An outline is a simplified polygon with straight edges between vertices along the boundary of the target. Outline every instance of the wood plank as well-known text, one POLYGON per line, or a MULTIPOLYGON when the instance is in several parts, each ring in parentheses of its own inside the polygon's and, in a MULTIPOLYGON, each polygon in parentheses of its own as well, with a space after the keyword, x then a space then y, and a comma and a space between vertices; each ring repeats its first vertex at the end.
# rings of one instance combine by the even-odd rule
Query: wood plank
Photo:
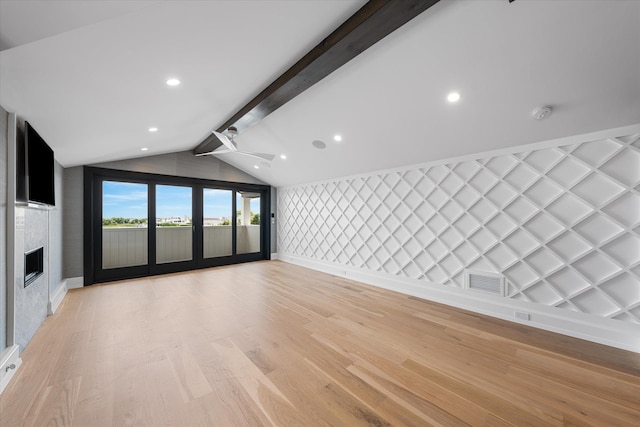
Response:
POLYGON ((115 425, 338 426, 486 425, 493 426, 633 425, 640 417, 640 354, 633 353, 547 332, 395 293, 278 261, 267 261, 103 284, 70 291, 54 316, 49 316, 22 354, 23 364, 0 398, 0 425, 44 425, 107 426, 115 425))
MULTIPOLYGON (((222 133, 233 125, 241 133, 339 68, 376 43, 438 2, 440 0, 370 0, 359 10, 244 106, 218 127, 217 132, 222 133)), ((194 149, 194 153, 199 154, 212 151, 222 145, 212 133, 194 149)))

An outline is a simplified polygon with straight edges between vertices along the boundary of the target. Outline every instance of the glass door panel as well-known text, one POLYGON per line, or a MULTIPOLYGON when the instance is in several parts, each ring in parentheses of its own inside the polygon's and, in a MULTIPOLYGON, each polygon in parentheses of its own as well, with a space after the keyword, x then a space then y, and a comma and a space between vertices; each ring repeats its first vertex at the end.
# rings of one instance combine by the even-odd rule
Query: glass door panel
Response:
POLYGON ((102 269, 110 269, 146 265, 148 261, 148 184, 111 181, 102 181, 102 269))
POLYGON ((193 260, 193 235, 192 212, 193 200, 191 187, 164 185, 156 185, 156 264, 185 261, 193 260))
POLYGON ((261 252, 261 228, 260 223, 261 199, 259 193, 243 192, 240 191, 236 193, 236 253, 239 254, 261 252))
POLYGON ((232 217, 233 199, 231 190, 226 190, 203 188, 203 258, 211 258, 232 255, 232 217))
POLYGON ((211 181, 207 180, 84 167, 85 191, 85 255, 83 261, 86 285, 96 283, 204 268, 268 259, 270 223, 264 217, 269 211, 270 194, 268 186, 211 181))

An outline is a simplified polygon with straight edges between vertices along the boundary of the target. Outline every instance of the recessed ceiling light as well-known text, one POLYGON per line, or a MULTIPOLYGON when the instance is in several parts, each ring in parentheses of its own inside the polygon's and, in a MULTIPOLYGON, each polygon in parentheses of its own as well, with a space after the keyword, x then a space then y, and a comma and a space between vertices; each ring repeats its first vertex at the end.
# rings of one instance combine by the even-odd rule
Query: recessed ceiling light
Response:
POLYGON ((458 102, 459 101, 461 97, 459 93, 457 92, 452 92, 447 95, 447 100, 452 103, 458 102))
POLYGON ((158 128, 156 127, 150 127, 148 130, 148 131, 154 133, 152 132, 157 132, 158 130, 158 128))
POLYGON ((179 80, 175 78, 171 78, 166 81, 166 83, 167 85, 172 86, 176 86, 180 84, 181 83, 180 80, 179 80))
POLYGON ((280 157, 280 158, 284 160, 285 159, 287 159, 287 156, 285 154, 281 154, 280 157))
POLYGON ((147 147, 143 147, 142 149, 141 147, 141 151, 148 151, 148 148, 147 147))
POLYGON ((255 170, 256 169, 259 169, 259 166, 258 165, 254 165, 255 170))
POLYGON ((337 142, 341 142, 342 140, 342 136, 337 134, 334 136, 334 140, 337 142))
POLYGON ((318 140, 314 140, 312 143, 313 146, 318 149, 322 149, 326 148, 326 143, 322 141, 318 140))

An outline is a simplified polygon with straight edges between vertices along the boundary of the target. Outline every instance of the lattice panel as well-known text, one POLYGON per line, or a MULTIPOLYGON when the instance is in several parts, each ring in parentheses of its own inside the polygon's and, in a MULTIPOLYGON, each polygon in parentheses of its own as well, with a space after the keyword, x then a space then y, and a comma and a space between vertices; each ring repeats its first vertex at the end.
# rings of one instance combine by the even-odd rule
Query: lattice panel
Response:
POLYGON ((300 256, 463 288, 465 268, 503 273, 506 277, 508 297, 640 324, 640 143, 639 134, 598 141, 418 168, 379 173, 321 183, 278 189, 278 248, 281 253, 300 256))

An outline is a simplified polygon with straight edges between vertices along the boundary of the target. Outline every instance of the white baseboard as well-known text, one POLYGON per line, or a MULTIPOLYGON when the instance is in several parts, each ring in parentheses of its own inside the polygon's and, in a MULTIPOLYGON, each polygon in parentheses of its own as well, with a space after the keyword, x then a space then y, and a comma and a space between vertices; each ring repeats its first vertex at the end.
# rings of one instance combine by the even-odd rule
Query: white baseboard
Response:
POLYGON ((48 303, 48 315, 54 314, 61 302, 62 302, 67 291, 67 279, 63 279, 54 292, 50 295, 50 299, 48 303))
POLYGON ((15 374, 20 366, 22 362, 21 358, 19 356, 19 345, 13 345, 5 350, 0 356, 0 395, 4 391, 9 382, 15 374), (11 365, 14 365, 14 368, 10 368, 11 365))
POLYGON ((54 314, 69 289, 75 289, 84 287, 84 282, 83 277, 75 277, 73 278, 63 279, 54 292, 50 296, 50 300, 48 303, 48 315, 54 314))
POLYGON ((76 277, 70 278, 65 279, 66 283, 66 286, 67 290, 71 289, 75 289, 82 288, 84 285, 84 279, 81 275, 80 277, 76 277))
POLYGON ((270 255, 270 259, 272 260, 276 260, 280 258, 278 258, 278 253, 271 253, 270 255))
POLYGON ((405 278, 383 273, 370 271, 302 257, 280 254, 278 258, 283 261, 354 280, 382 288, 498 318, 586 340, 622 349, 640 353, 640 325, 557 308, 534 303, 478 293, 466 290, 432 283, 421 280, 405 278), (530 314, 529 321, 523 321, 514 317, 516 311, 530 314))

